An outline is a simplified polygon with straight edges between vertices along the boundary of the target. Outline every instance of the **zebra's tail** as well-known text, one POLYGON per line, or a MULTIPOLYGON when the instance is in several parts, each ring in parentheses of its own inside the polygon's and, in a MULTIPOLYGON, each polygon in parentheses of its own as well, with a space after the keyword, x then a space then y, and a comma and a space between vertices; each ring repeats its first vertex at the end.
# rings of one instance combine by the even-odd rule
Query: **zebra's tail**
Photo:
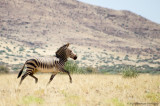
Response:
POLYGON ((17 77, 18 79, 20 77, 22 73, 25 66, 25 64, 24 64, 17 77))

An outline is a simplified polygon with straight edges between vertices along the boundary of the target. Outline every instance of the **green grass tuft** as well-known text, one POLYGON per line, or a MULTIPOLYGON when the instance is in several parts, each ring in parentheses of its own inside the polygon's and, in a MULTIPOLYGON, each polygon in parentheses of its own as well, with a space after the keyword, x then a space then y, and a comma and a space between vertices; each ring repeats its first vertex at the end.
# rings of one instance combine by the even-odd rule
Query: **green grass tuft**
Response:
POLYGON ((160 101, 160 93, 148 93, 146 94, 146 98, 147 98, 152 102, 154 102, 159 103, 160 101))
POLYGON ((41 97, 29 96, 25 96, 25 98, 24 96, 22 100, 23 102, 23 103, 27 105, 32 104, 43 104, 44 103, 44 99, 40 98, 41 97))

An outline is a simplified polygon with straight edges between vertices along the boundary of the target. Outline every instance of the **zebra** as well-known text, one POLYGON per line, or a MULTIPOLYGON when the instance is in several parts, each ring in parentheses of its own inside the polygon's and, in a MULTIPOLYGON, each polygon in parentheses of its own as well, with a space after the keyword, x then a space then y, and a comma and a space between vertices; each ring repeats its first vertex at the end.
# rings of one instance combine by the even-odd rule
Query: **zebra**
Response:
POLYGON ((49 58, 42 57, 40 58, 36 58, 28 59, 24 64, 17 77, 18 79, 21 76, 25 66, 26 64, 26 71, 21 78, 19 85, 21 85, 22 82, 28 75, 34 78, 35 79, 35 83, 39 82, 38 81, 38 78, 33 75, 38 72, 42 72, 46 73, 47 72, 51 72, 52 74, 48 83, 47 84, 48 86, 53 79, 57 73, 62 72, 67 73, 69 77, 70 81, 70 83, 72 83, 72 79, 69 71, 64 69, 65 62, 67 62, 68 58, 71 58, 75 60, 77 59, 77 56, 68 48, 70 44, 68 43, 59 48, 56 52, 56 56, 49 58))

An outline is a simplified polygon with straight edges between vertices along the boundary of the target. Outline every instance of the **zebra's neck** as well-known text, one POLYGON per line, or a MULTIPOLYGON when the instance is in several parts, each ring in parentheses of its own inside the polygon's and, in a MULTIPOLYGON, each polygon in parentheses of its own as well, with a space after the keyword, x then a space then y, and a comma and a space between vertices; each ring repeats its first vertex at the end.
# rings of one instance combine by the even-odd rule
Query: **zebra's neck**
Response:
POLYGON ((67 62, 67 59, 65 59, 59 58, 61 63, 63 63, 67 62))
POLYGON ((63 68, 65 65, 66 60, 61 59, 60 58, 59 63, 63 68))
POLYGON ((66 54, 57 55, 56 53, 56 57, 59 58, 60 61, 65 63, 65 61, 66 63, 68 59, 67 58, 66 54))

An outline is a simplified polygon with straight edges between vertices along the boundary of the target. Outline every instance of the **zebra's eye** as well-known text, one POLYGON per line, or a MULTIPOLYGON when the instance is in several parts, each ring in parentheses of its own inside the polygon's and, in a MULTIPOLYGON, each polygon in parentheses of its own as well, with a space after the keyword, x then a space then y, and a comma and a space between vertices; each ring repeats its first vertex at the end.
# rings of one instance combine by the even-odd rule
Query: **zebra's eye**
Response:
POLYGON ((70 51, 70 55, 72 52, 73 51, 70 51))

